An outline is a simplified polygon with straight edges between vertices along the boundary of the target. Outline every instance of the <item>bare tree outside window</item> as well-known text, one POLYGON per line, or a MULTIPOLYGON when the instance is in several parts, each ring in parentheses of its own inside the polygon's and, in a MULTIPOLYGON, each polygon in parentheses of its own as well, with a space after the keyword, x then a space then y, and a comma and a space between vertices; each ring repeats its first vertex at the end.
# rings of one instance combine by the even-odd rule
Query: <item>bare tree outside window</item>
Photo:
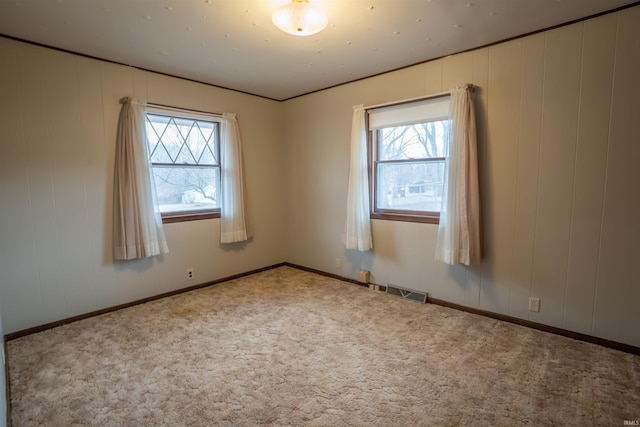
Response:
POLYGON ((444 178, 444 159, 446 154, 445 135, 449 126, 449 120, 440 120, 404 126, 397 126, 376 130, 377 134, 377 158, 375 163, 377 183, 376 209, 399 211, 428 212, 439 212, 440 208, 444 178))
POLYGON ((147 113, 146 128, 150 159, 155 182, 158 201, 162 214, 195 211, 219 211, 220 168, 219 161, 219 123, 215 121, 186 117, 151 113, 147 113))

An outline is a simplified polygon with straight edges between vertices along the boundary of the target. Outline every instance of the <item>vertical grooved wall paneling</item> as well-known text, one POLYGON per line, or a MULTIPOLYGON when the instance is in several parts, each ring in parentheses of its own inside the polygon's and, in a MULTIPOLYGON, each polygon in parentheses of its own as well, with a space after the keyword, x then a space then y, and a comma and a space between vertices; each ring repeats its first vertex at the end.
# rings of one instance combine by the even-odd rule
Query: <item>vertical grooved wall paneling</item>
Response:
POLYGON ((582 51, 581 78, 577 144, 575 154, 574 184, 571 215, 571 225, 565 303, 562 327, 591 335, 591 324, 595 294, 602 216, 608 136, 609 129, 613 75, 613 66, 615 47, 616 15, 607 15, 585 23, 582 51))
POLYGON ((640 6, 622 11, 618 15, 614 60, 613 83, 610 114, 610 124, 607 157, 603 214, 601 231, 593 322, 593 334, 615 340, 639 345, 640 323, 638 305, 640 298, 640 280, 638 276, 638 262, 640 258, 640 231, 638 185, 640 181, 640 111, 640 77, 640 6))
POLYGON ((543 33, 522 40, 522 59, 518 71, 521 76, 521 85, 518 103, 520 110, 517 157, 513 160, 517 163, 514 230, 513 241, 513 253, 511 269, 511 292, 509 314, 524 319, 529 319, 528 300, 531 295, 535 238, 538 191, 538 175, 540 168, 540 154, 543 94, 544 54, 545 38, 543 33))
POLYGON ((518 142, 518 128, 520 120, 519 102, 521 83, 521 75, 517 72, 522 56, 522 40, 514 41, 494 46, 489 49, 489 58, 487 124, 488 128, 486 152, 485 174, 483 203, 484 235, 493 244, 485 246, 485 261, 482 267, 482 288, 480 296, 480 308, 491 311, 504 313, 508 310, 510 297, 509 287, 513 252, 514 202, 516 195, 516 185, 518 142))
POLYGON ((84 57, 0 37, 0 145, 0 190, 3 196, 0 212, 1 271, 0 298, 4 331, 10 333, 267 266, 285 261, 284 228, 282 135, 282 103, 84 57), (112 209, 116 128, 120 109, 119 99, 125 95, 179 107, 216 112, 233 112, 238 115, 245 153, 246 181, 249 200, 255 233, 254 239, 244 244, 220 245, 218 219, 168 224, 164 227, 171 253, 149 259, 114 263, 112 252, 112 209), (195 280, 187 282, 186 271, 194 267, 195 280))
POLYGON ((358 268, 370 269, 373 281, 426 292, 436 298, 640 347, 640 322, 637 262, 640 258, 640 199, 636 196, 640 173, 640 43, 640 5, 618 12, 321 91, 281 103, 0 38, 0 129, 2 154, 0 158, 1 283, 0 302, 5 334, 76 315, 285 261, 355 279, 358 268), (373 220, 373 252, 345 251, 343 241, 352 105, 374 104, 435 93, 469 81, 477 86, 475 96, 478 130, 484 258, 480 267, 449 266, 433 260, 438 226, 373 220), (246 244, 220 246, 218 219, 165 225, 171 253, 158 258, 114 263, 111 250, 113 162, 120 97, 133 96, 179 107, 238 114, 243 139, 248 192, 255 237, 246 244), (528 297, 541 298, 540 313, 528 312, 528 297), (186 282, 185 269, 194 267, 197 280, 186 282))
MULTIPOLYGON (((326 121, 317 113, 332 103, 321 92, 285 102, 285 123, 288 142, 297 155, 288 157, 287 169, 295 172, 295 179, 288 184, 290 217, 296 222, 295 233, 290 236, 288 251, 293 262, 310 267, 354 278, 358 268, 370 268, 374 282, 384 285, 390 283, 430 293, 434 298, 634 345, 640 345, 640 312, 632 306, 640 299, 636 262, 640 257, 637 185, 640 180, 640 104, 636 101, 640 96, 640 7, 638 6, 548 31, 421 64, 424 82, 414 82, 414 69, 397 71, 331 89, 335 109, 342 105, 345 119, 326 121), (317 249, 319 241, 312 231, 321 226, 324 240, 341 241, 344 222, 326 223, 310 212, 305 203, 340 206, 339 191, 298 194, 300 183, 324 177, 307 173, 304 162, 315 162, 309 154, 324 150, 310 145, 320 131, 323 138, 349 146, 351 105, 380 103, 447 90, 455 84, 474 82, 477 124, 484 260, 479 267, 449 266, 433 260, 438 227, 430 224, 412 224, 373 220, 374 251, 365 253, 343 249, 344 257, 350 260, 341 271, 330 265, 336 254, 317 249), (529 297, 541 298, 540 312, 528 311, 529 297)), ((335 153, 323 152, 323 163, 340 164, 335 153)))
POLYGON ((584 24, 580 23, 547 32, 545 39, 543 98, 543 109, 539 167, 537 213, 534 253, 533 280, 532 294, 543 301, 544 309, 537 313, 532 313, 532 320, 553 326, 562 327, 569 246, 569 236, 571 228, 571 220, 580 89, 583 30, 584 24))

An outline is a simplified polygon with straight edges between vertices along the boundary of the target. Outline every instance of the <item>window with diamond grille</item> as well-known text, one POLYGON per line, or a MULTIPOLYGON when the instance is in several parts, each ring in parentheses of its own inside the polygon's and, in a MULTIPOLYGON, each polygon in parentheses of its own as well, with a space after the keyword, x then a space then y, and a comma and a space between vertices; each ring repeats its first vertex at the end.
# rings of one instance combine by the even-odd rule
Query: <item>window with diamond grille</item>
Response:
POLYGON ((211 118, 197 116, 169 114, 155 111, 146 113, 146 130, 149 155, 156 188, 158 202, 164 222, 214 217, 220 214, 220 172, 219 155, 220 123, 211 118))

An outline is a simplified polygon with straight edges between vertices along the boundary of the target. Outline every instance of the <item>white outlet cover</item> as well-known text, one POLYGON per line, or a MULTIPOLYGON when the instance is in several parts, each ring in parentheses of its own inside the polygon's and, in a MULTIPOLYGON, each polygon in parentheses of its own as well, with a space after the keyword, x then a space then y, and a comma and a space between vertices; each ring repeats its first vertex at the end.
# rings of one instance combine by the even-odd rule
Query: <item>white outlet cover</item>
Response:
POLYGON ((529 311, 535 312, 539 312, 540 310, 540 299, 538 298, 531 297, 529 300, 529 311))

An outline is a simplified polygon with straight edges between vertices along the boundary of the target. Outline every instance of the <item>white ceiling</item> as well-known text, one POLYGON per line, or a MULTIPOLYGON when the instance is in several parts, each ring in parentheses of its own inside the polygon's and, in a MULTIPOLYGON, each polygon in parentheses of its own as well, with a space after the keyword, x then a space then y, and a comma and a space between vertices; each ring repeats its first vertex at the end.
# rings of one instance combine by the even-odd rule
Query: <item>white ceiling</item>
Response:
POLYGON ((270 17, 272 10, 290 0, 0 0, 0 34, 103 59, 279 100, 286 99, 325 88, 540 30, 631 4, 640 4, 635 0, 310 0, 313 4, 325 11, 329 18, 329 27, 316 35, 301 37, 289 35, 275 28, 270 17))

